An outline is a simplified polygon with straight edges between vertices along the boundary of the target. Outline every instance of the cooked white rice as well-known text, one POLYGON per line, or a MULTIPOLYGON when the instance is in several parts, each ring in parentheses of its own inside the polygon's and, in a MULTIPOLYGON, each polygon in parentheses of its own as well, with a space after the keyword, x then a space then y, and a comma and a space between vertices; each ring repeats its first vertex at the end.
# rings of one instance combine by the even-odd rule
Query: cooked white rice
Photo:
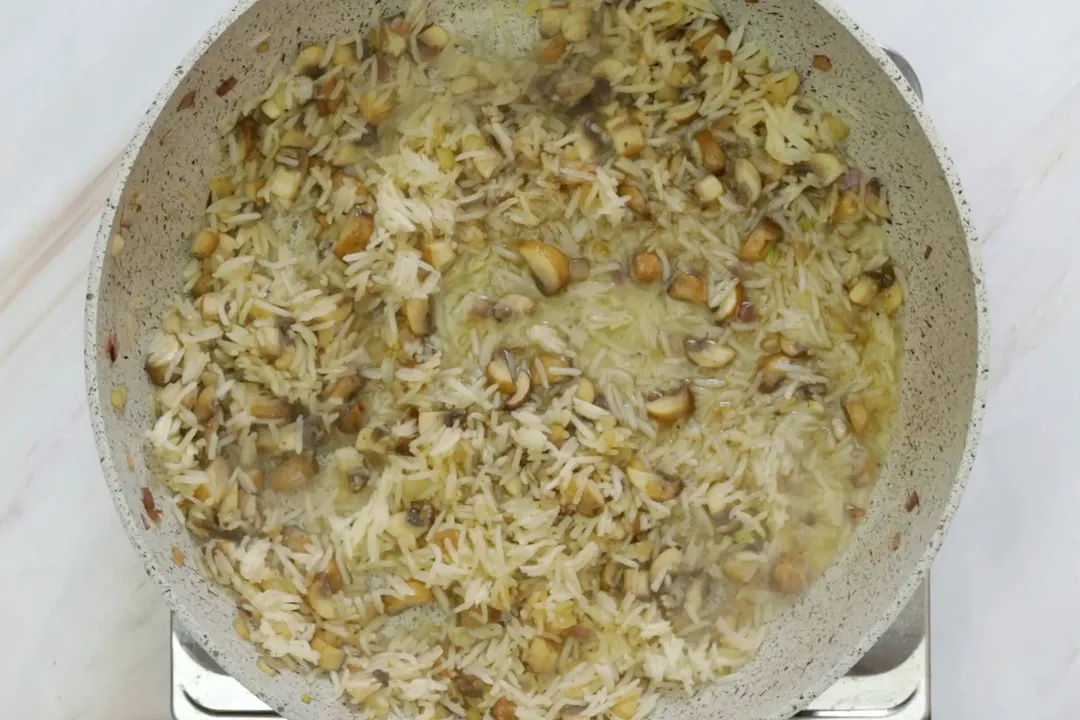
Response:
POLYGON ((346 700, 376 715, 534 720, 562 716, 644 718, 663 691, 688 692, 737 670, 758 646, 768 621, 832 563, 863 514, 897 403, 897 312, 904 294, 887 252, 885 189, 843 160, 844 121, 798 90, 799 78, 741 28, 731 30, 704 4, 673 0, 541 8, 538 54, 504 59, 459 46, 417 11, 384 23, 362 47, 348 34, 301 51, 293 66, 229 120, 212 151, 220 169, 177 296, 148 354, 147 369, 160 388, 150 445, 191 531, 202 540, 204 572, 239 596, 236 630, 263 650, 263 669, 329 672, 346 700))

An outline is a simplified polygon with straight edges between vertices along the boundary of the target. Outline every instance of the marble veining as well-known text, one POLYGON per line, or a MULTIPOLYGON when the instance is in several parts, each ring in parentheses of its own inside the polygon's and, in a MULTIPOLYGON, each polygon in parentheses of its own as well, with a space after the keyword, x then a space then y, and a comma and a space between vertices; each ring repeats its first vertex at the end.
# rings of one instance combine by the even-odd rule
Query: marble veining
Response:
MULTIPOLYGON (((4 482, 0 483, 0 575, 4 580, 0 694, 7 717, 110 719, 167 718, 168 614, 124 535, 103 483, 87 421, 80 364, 86 266, 102 202, 113 180, 117 156, 159 86, 195 41, 230 4, 227 0, 163 0, 144 4, 107 0, 90 5, 58 0, 47 7, 13 3, 0 8, 0 60, 6 68, 26 68, 32 56, 34 72, 5 72, 0 88, 5 110, 0 188, 7 200, 0 221, 0 447, 4 482)), ((1080 498, 1069 453, 1080 418, 1080 381, 1074 369, 1080 334, 1072 309, 1080 306, 1080 245, 1073 237, 1080 177, 1075 128, 1080 120, 1080 86, 1071 70, 1080 64, 1072 6, 1053 13, 999 0, 953 2, 846 0, 842 4, 868 32, 908 56, 923 80, 928 110, 955 161, 982 235, 993 331, 991 391, 982 447, 967 493, 934 569, 933 699, 937 717, 1070 718, 1080 696, 1080 625, 1075 620, 1080 590, 1074 563, 1080 528, 1071 518, 1080 498)))

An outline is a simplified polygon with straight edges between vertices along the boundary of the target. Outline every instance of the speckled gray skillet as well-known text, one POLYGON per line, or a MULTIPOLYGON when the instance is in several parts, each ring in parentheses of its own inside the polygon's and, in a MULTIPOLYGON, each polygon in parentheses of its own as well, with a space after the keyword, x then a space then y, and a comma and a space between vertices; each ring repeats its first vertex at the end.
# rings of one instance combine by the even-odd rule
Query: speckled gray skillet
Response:
MULTIPOLYGON (((748 720, 789 717, 848 669, 887 627, 920 582, 954 512, 973 461, 986 393, 988 337, 986 302, 974 235, 957 179, 915 96, 882 52, 841 10, 814 0, 725 1, 720 7, 732 24, 748 19, 753 35, 801 71, 826 105, 842 104, 858 114, 849 146, 857 162, 888 180, 895 221, 890 230, 896 260, 907 274, 908 294, 900 430, 869 513, 852 546, 799 603, 776 622, 758 658, 730 682, 708 689, 689 700, 666 702, 656 717, 748 720), (828 54, 835 69, 830 73, 808 72, 815 53, 828 54), (919 506, 909 513, 904 506, 912 491, 918 492, 919 506)), ((268 31, 274 54, 294 52, 298 42, 324 40, 332 34, 367 28, 373 0, 241 0, 180 64, 152 106, 123 159, 121 179, 109 199, 92 259, 86 320, 86 370, 91 418, 104 473, 129 536, 180 621, 227 671, 291 720, 346 718, 351 713, 324 684, 311 688, 297 675, 266 676, 256 669, 256 651, 233 632, 234 600, 202 580, 192 566, 177 567, 169 556, 174 545, 193 557, 193 541, 168 512, 157 525, 148 521, 142 494, 148 486, 164 507, 163 490, 148 471, 143 444, 150 387, 142 368, 146 344, 169 297, 180 289, 179 271, 187 257, 189 231, 199 211, 183 198, 203 194, 211 172, 208 147, 218 121, 240 97, 263 91, 272 71, 251 48, 251 39, 268 31), (128 242, 117 258, 109 255, 109 238, 123 215, 128 242), (129 390, 127 409, 122 415, 109 408, 109 390, 120 384, 129 390), (223 79, 235 76, 240 82, 223 100, 214 92, 223 79), (120 212, 137 194, 139 210, 120 212), (109 337, 115 338, 116 360, 110 359, 109 337)), ((506 49, 529 37, 533 28, 501 24, 496 32, 490 5, 476 0, 430 0, 429 15, 461 34, 485 37, 506 49)), ((383 16, 400 10, 400 0, 381 3, 383 16)))

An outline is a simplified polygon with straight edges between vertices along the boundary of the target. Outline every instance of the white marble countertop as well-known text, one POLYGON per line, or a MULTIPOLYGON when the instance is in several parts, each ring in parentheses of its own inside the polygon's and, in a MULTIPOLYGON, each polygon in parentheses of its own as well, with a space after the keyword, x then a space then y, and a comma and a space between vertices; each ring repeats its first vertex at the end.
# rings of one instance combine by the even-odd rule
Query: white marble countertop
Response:
MULTIPOLYGON (((81 331, 86 268, 95 227, 122 148, 159 84, 231 0, 96 0, 52 0, 44 3, 0 3, 1 197, 6 198, 0 218, 0 519, 0 695, 4 718, 147 720, 168 717, 168 613, 128 544, 101 479, 83 400, 81 331)), ((1080 221, 1080 7, 1065 2, 1028 4, 1005 0, 905 1, 845 0, 850 12, 882 42, 903 51, 920 73, 931 113, 962 174, 983 237, 994 337, 990 406, 976 472, 933 574, 933 701, 935 718, 1072 718, 1080 701, 1080 575, 1075 548, 1080 546, 1080 473, 1068 459, 1080 421, 1080 377, 1073 354, 1080 351, 1080 221)))

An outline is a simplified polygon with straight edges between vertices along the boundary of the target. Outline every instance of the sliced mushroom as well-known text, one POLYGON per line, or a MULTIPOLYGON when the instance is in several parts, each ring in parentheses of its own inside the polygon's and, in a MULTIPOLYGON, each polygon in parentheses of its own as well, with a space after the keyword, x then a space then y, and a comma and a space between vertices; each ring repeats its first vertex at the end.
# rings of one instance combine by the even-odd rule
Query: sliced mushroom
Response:
POLYGON ((406 581, 412 593, 403 598, 399 598, 392 596, 383 596, 383 603, 386 613, 390 615, 396 615, 410 608, 419 606, 429 602, 434 598, 431 589, 422 582, 410 579, 406 581))
POLYGON ((682 489, 682 481, 667 475, 659 473, 652 473, 650 478, 646 481, 645 488, 646 495, 652 500, 656 502, 665 502, 673 499, 678 496, 682 489))
POLYGON ((491 713, 493 720, 518 720, 516 713, 516 706, 511 701, 504 697, 497 700, 491 708, 491 713))
POLYGON ((570 260, 566 253, 554 245, 543 242, 530 240, 521 242, 518 247, 518 252, 525 261, 538 286, 542 293, 548 296, 556 295, 564 290, 570 281, 570 260))
POLYGON ((451 413, 448 411, 426 411, 420 412, 417 418, 417 425, 418 431, 421 435, 436 431, 442 428, 449 426, 451 422, 451 413))
POLYGON ((674 276, 667 290, 669 297, 677 300, 689 302, 703 306, 707 305, 708 297, 707 287, 704 279, 697 275, 678 271, 674 276))
POLYGON ((447 240, 427 240, 421 244, 421 250, 424 261, 436 269, 441 271, 450 265, 455 258, 455 253, 451 242, 447 240))
POLYGON ((348 256, 363 251, 367 246, 374 232, 374 222, 373 217, 358 209, 344 220, 339 237, 335 243, 333 251, 337 258, 343 260, 348 256))
POLYGON ((708 129, 703 129, 694 134, 694 139, 701 155, 703 165, 712 173, 721 173, 725 170, 726 164, 726 155, 713 134, 708 129))
POLYGON ((574 479, 567 486, 562 494, 561 499, 565 507, 572 505, 578 514, 590 518, 599 516, 603 511, 605 504, 605 499, 592 481, 574 479), (580 499, 575 501, 580 492, 580 499))
POLYGON ((697 338, 687 338, 684 342, 684 349, 688 359, 700 367, 713 369, 725 367, 735 359, 736 355, 735 350, 714 340, 697 338))
POLYGON ((848 171, 848 166, 840 160, 837 156, 830 153, 815 153, 810 157, 809 164, 820 187, 826 187, 832 184, 848 171))
POLYGON ((780 341, 780 348, 782 353, 789 358, 797 359, 806 358, 809 354, 809 349, 804 345, 786 337, 782 337, 780 341))
POLYGON ((489 383, 497 386, 500 392, 509 395, 514 394, 517 388, 516 375, 512 356, 505 350, 496 352, 486 369, 486 375, 489 383))
POLYGON ((524 654, 523 660, 528 669, 535 674, 545 674, 553 672, 557 667, 560 651, 558 644, 547 638, 538 636, 533 638, 524 654))
POLYGON ((754 205, 762 195, 762 181, 760 173, 754 164, 748 158, 739 158, 734 161, 734 183, 747 205, 754 205))
POLYGON ((200 422, 205 423, 213 416, 216 403, 214 387, 208 386, 199 391, 192 409, 193 413, 200 422))
POLYGON ((403 301, 402 309, 408 329, 417 337, 424 337, 432 334, 435 328, 429 299, 425 298, 421 299, 414 298, 403 301))
POLYGON ((563 21, 569 14, 569 8, 564 5, 552 5, 541 10, 539 20, 539 30, 542 37, 552 37, 560 34, 563 21))
POLYGON ((292 69, 294 74, 301 75, 307 75, 314 73, 314 77, 318 77, 321 63, 326 49, 320 45, 310 45, 301 49, 293 62, 292 69))
POLYGON ((648 415, 655 420, 668 423, 677 421, 692 414, 695 408, 694 396, 689 386, 684 384, 677 390, 668 394, 659 394, 646 402, 646 410, 648 415))
POLYGON ((809 584, 808 570, 804 561, 799 557, 790 553, 782 553, 773 568, 772 573, 773 584, 776 589, 787 594, 794 594, 804 591, 809 584))
POLYGON ((282 400, 276 399, 267 400, 261 399, 253 402, 250 407, 250 412, 254 418, 264 420, 290 420, 295 416, 291 405, 282 400))
POLYGON ((881 295, 882 308, 885 313, 891 315, 895 313, 903 304, 904 300, 904 292, 900 283, 896 282, 886 289, 881 295))
POLYGON ((729 492, 727 486, 722 482, 716 482, 707 489, 706 494, 706 506, 711 516, 715 517, 719 516, 727 510, 730 504, 729 492))
POLYGON ((496 320, 501 321, 507 319, 513 315, 530 316, 535 313, 537 305, 532 299, 520 294, 509 294, 502 297, 492 308, 491 314, 496 320))
POLYGON ((631 720, 636 716, 641 695, 641 688, 634 687, 613 704, 610 711, 612 715, 620 720, 631 720))
POLYGON ((725 189, 723 183, 714 175, 705 175, 698 180, 694 186, 695 194, 702 205, 707 205, 724 195, 725 189))
POLYGON ((758 262, 764 259, 769 248, 783 237, 782 228, 774 221, 769 218, 762 218, 758 225, 742 244, 739 251, 739 258, 747 262, 758 262))
POLYGON ((684 556, 680 549, 672 547, 664 550, 651 562, 649 573, 650 588, 654 592, 658 592, 666 578, 677 573, 682 564, 684 556))
POLYGON ((508 409, 515 409, 524 405, 527 400, 532 387, 532 381, 529 371, 525 368, 519 368, 514 385, 514 392, 505 404, 508 409))
POLYGON ((845 415, 852 430, 857 435, 863 433, 870 424, 871 417, 870 412, 864 401, 860 395, 849 395, 843 400, 842 404, 845 415))
POLYGON ((859 213, 859 202, 858 195, 854 192, 842 192, 839 197, 836 205, 831 216, 831 221, 835 224, 846 222, 857 217, 859 213))
POLYGON ((550 65, 558 62, 562 57, 566 49, 566 40, 560 36, 552 37, 546 44, 542 45, 538 53, 538 60, 543 65, 550 65))
MULTIPOLYGON (((723 20, 718 19, 708 21, 704 27, 689 43, 689 49, 694 56, 700 59, 704 59, 707 55, 713 40, 718 36, 725 40, 730 34, 730 30, 727 25, 723 20)), ((624 720, 630 720, 628 715, 624 720)))
POLYGON ((869 274, 862 274, 848 292, 849 299, 853 304, 864 307, 869 306, 877 295, 879 290, 879 285, 877 280, 869 274))
POLYGON ((470 302, 469 309, 469 314, 474 317, 479 318, 486 318, 492 316, 495 304, 487 297, 481 294, 471 293, 469 297, 470 302))
POLYGON ((318 659, 317 666, 325 670, 334 671, 339 670, 344 663, 345 657, 345 653, 341 649, 334 647, 321 637, 316 636, 311 639, 310 645, 311 649, 318 653, 318 659))
POLYGON ((741 584, 745 584, 750 582, 756 574, 759 568, 759 564, 753 561, 734 558, 730 558, 721 565, 724 575, 733 582, 741 584))
POLYGON ((364 386, 364 379, 358 375, 347 375, 336 380, 323 391, 323 399, 327 401, 344 401, 350 398, 364 386))
POLYGON ((648 207, 644 196, 638 188, 628 181, 624 181, 618 186, 617 190, 618 196, 627 198, 626 206, 638 216, 648 217, 648 207))
POLYGON ((422 30, 418 35, 418 40, 428 47, 437 50, 441 50, 449 45, 450 41, 449 33, 439 25, 431 24, 422 30))
POLYGON ((476 676, 464 673, 459 673, 454 678, 454 685, 463 698, 475 700, 482 698, 486 695, 489 688, 488 684, 476 676))
POLYGON ((306 454, 290 457, 278 465, 270 475, 270 488, 278 492, 293 492, 309 487, 313 481, 317 468, 313 458, 306 454))
POLYGON ((759 382, 758 385, 759 391, 768 393, 775 391, 786 377, 786 372, 781 368, 777 364, 788 359, 783 353, 772 353, 762 357, 758 363, 759 382))
POLYGON ((880 218, 886 220, 890 220, 892 215, 887 203, 883 188, 879 180, 874 177, 867 185, 865 197, 865 206, 868 211, 880 218))
POLYGON ((778 73, 770 73, 761 78, 759 87, 764 93, 769 103, 778 106, 784 105, 798 88, 800 79, 798 74, 793 70, 789 69, 778 73))
MULTIPOLYGON (((568 369, 572 367, 571 361, 567 358, 563 356, 546 354, 537 357, 536 362, 543 369, 543 373, 549 385, 560 384, 572 380, 574 376, 566 374, 560 374, 552 371, 558 369, 568 369)), ((533 384, 541 384, 540 373, 536 370, 534 370, 533 384)))
POLYGON ((742 282, 739 280, 720 302, 716 309, 716 319, 718 323, 724 323, 729 322, 736 318, 740 307, 743 303, 745 298, 745 291, 742 282))
POLYGON ((365 121, 372 125, 378 125, 389 117, 394 108, 394 102, 392 92, 371 90, 362 94, 359 99, 358 108, 365 121))
POLYGON ((366 405, 362 402, 357 402, 339 417, 337 421, 337 425, 340 430, 348 434, 354 434, 360 431, 363 426, 366 419, 366 405))
POLYGON ((596 391, 592 382, 586 378, 581 378, 575 393, 575 397, 587 403, 593 404, 597 397, 596 391))
POLYGON ((639 598, 650 598, 651 592, 648 573, 643 570, 632 568, 628 568, 623 572, 622 581, 622 585, 625 592, 632 594, 639 598))
POLYGON ((212 255, 219 245, 220 237, 218 233, 205 229, 197 232, 193 237, 191 245, 191 254, 200 259, 204 259, 212 255))
POLYGON ((663 264, 658 254, 653 250, 646 250, 635 253, 632 258, 630 272, 631 276, 636 282, 647 283, 653 282, 661 278, 663 274, 663 264))
POLYGON ((271 194, 284 201, 292 201, 297 197, 305 175, 300 169, 296 169, 283 165, 278 165, 272 172, 269 179, 269 189, 271 194))
POLYGON ((561 25, 561 32, 563 37, 569 42, 575 43, 584 41, 588 37, 589 31, 589 15, 587 10, 583 8, 576 8, 571 10, 563 19, 561 25))
POLYGON ((641 126, 629 119, 620 119, 608 124, 608 131, 611 137, 612 146, 618 155, 628 158, 637 158, 645 148, 644 137, 641 126))
POLYGON ((435 516, 435 511, 432 505, 425 503, 413 503, 406 512, 406 520, 411 526, 425 530, 431 527, 435 516))
POLYGON ((276 326, 261 326, 255 329, 255 335, 256 343, 262 356, 268 360, 275 360, 281 356, 284 350, 283 340, 281 330, 276 326))
POLYGON ((325 576, 316 575, 307 589, 307 601, 316 615, 325 620, 337 620, 340 616, 340 611, 333 598, 334 592, 325 576))
POLYGON ((282 529, 281 542, 285 547, 294 552, 308 552, 312 541, 311 537, 295 526, 287 525, 282 529))

